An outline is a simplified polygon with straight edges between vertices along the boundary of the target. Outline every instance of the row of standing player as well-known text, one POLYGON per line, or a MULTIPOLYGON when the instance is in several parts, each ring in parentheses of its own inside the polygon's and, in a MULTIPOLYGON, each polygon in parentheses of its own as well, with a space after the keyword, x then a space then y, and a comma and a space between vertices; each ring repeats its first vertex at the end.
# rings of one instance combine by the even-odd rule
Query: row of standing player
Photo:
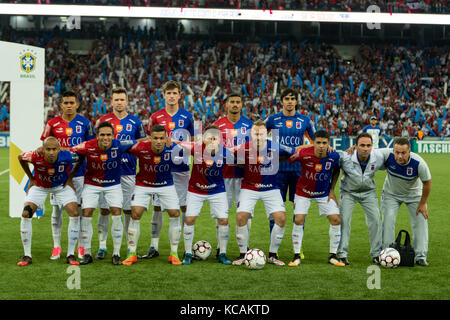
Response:
MULTIPOLYGON (((310 120, 296 112, 297 98, 295 91, 285 90, 281 98, 283 109, 280 113, 270 117, 266 123, 268 129, 281 129, 280 143, 288 147, 303 145, 303 134, 312 136, 314 130, 310 120)), ((184 128, 193 133, 192 116, 186 111, 177 107, 180 97, 180 88, 176 82, 168 82, 163 89, 166 102, 166 108, 152 115, 149 122, 149 128, 156 124, 162 124, 169 133, 179 128, 184 128)), ((87 124, 87 129, 83 129, 81 119, 77 119, 76 124, 71 122, 80 116, 76 114, 77 101, 75 97, 67 99, 63 99, 62 107, 63 115, 52 120, 46 127, 43 137, 65 133, 68 137, 57 137, 63 147, 78 144, 74 132, 82 136, 91 130, 87 124), (73 115, 68 120, 67 114, 73 115), (58 125, 63 126, 62 130, 58 125)), ((140 121, 126 112, 126 92, 116 90, 113 94, 112 104, 114 112, 103 117, 99 121, 105 120, 113 123, 117 138, 125 140, 140 138, 145 136, 140 121)), ((219 119, 216 123, 226 139, 226 133, 230 133, 234 139, 225 140, 225 145, 232 146, 245 142, 246 132, 251 126, 251 121, 241 116, 242 101, 239 95, 230 95, 227 100, 227 116, 219 119)), ((297 182, 301 168, 286 162, 280 162, 280 171, 276 176, 277 180, 273 188, 280 189, 284 201, 289 187, 291 202, 295 193, 297 182)), ((186 195, 192 197, 195 192, 185 192, 189 183, 189 167, 185 165, 174 169, 174 182, 182 212, 186 213, 186 195)), ((236 196, 239 192, 240 186, 244 171, 234 166, 225 166, 224 171, 225 183, 228 199, 228 208, 233 204, 233 191, 236 196)), ((340 236, 340 226, 339 211, 335 208, 329 218, 331 223, 330 230, 330 262, 337 265, 343 264, 338 262, 335 255, 340 236)), ((144 257, 150 258, 158 256, 158 239, 162 224, 161 207, 155 206, 152 222, 152 242, 149 251, 144 257)), ((241 252, 247 248, 244 244, 248 238, 250 223, 246 223, 253 211, 248 209, 246 213, 242 215, 238 207, 237 224, 237 237, 241 252)), ((188 201, 192 209, 187 218, 184 230, 185 243, 192 243, 193 233, 193 224, 196 214, 192 215, 192 211, 200 211, 203 201, 212 197, 211 196, 188 201), (191 205, 194 201, 198 205, 191 205)), ((125 214, 125 227, 128 237, 134 239, 139 232, 135 217, 142 215, 146 206, 142 205, 139 214, 130 215, 130 211, 125 201, 123 207, 125 214), (128 225, 131 219, 131 234, 128 225)), ((266 209, 275 222, 275 232, 271 229, 274 244, 281 241, 284 231, 285 215, 280 217, 276 213, 285 211, 284 206, 278 211, 272 211, 271 207, 266 209)), ((136 159, 129 156, 124 156, 125 169, 122 173, 122 187, 126 196, 127 185, 131 191, 134 187, 133 175, 126 171, 130 166, 136 168, 136 159)), ((99 230, 101 242, 97 258, 103 258, 106 252, 105 243, 108 226, 100 220, 110 221, 106 209, 102 209, 99 221, 99 230)), ((219 261, 230 264, 220 240, 228 237, 227 221, 220 217, 216 217, 218 222, 218 237, 220 250, 219 261)), ((298 239, 302 234, 303 221, 301 215, 296 215, 293 236, 298 239)), ((60 225, 61 207, 55 205, 52 217, 52 227, 60 225)), ((293 243, 296 255, 291 264, 297 265, 301 262, 297 248, 301 247, 301 240, 293 243)), ((269 261, 282 265, 283 263, 276 257, 276 251, 272 245, 269 255, 269 261)), ((61 252, 60 246, 56 242, 58 238, 54 229, 55 248, 52 257, 58 258, 61 252)), ((170 238, 177 238, 178 227, 172 229, 170 238)), ((117 230, 114 225, 114 217, 120 216, 120 209, 113 213, 113 230, 117 230)), ((89 252, 82 262, 88 263, 93 260, 89 252)), ((170 254, 174 261, 179 262, 178 256, 170 254)), ((186 245, 187 258, 191 247, 186 245)), ((117 256, 118 250, 115 245, 114 256, 117 256)), ((319 198, 324 195, 316 195, 312 197, 319 198)), ((177 218, 173 215, 170 223, 177 218)), ((241 259, 237 259, 235 264, 239 264, 241 259)), ((328 203, 338 204, 336 200, 328 203)), ((324 166, 329 165, 324 161, 324 166)), ((135 246, 131 246, 131 252, 135 246)), ((270 199, 274 199, 273 194, 270 199)))

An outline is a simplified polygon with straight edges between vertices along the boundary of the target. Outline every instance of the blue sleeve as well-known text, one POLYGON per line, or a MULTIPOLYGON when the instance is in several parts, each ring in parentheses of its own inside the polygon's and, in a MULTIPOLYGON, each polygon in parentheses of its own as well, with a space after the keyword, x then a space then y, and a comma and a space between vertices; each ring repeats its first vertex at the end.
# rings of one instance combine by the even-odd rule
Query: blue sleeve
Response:
POLYGON ((120 141, 119 142, 119 147, 122 153, 126 152, 127 151, 138 142, 135 140, 122 140, 120 141))
POLYGON ((86 127, 85 141, 87 141, 91 140, 95 138, 95 131, 94 127, 91 122, 87 122, 86 127))
POLYGON ((279 153, 280 156, 290 156, 294 154, 295 152, 295 148, 293 147, 286 146, 282 144, 280 144, 279 153))
POLYGON ((189 132, 192 138, 194 135, 194 119, 192 115, 190 115, 188 128, 187 129, 189 132))
POLYGON ((367 126, 363 128, 362 131, 362 132, 366 132, 367 130, 367 126))
MULTIPOLYGON (((312 142, 314 138, 315 130, 314 125, 313 127, 313 123, 311 119, 309 119, 309 125, 306 131, 309 136, 310 140, 310 142, 312 142)), ((304 140, 303 143, 305 142, 304 140)))
POLYGON ((273 116, 269 116, 271 117, 268 117, 265 123, 268 130, 274 129, 273 128, 273 116))
POLYGON ((135 135, 135 139, 139 139, 144 138, 147 136, 145 130, 145 129, 141 121, 139 120, 137 124, 137 129, 135 135))
POLYGON ((74 163, 79 161, 79 155, 73 152, 67 151, 71 154, 70 155, 72 163, 74 163))

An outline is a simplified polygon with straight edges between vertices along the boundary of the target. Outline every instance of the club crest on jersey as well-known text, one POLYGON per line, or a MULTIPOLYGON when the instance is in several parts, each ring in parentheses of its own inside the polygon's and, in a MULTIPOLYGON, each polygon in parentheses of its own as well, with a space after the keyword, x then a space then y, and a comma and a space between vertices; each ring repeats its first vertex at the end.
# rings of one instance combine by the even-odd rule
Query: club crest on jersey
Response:
POLYGON ((164 160, 167 161, 170 159, 170 153, 165 153, 164 156, 164 160))
POLYGON ((82 131, 82 127, 77 125, 76 128, 76 133, 81 133, 82 131))
POLYGON ((121 132, 123 130, 123 126, 121 125, 116 125, 116 132, 121 132))
POLYGON ((180 119, 178 123, 179 128, 180 127, 183 127, 184 125, 184 120, 182 119, 180 119))
POLYGON ((408 167, 407 170, 407 175, 410 176, 413 174, 413 168, 412 167, 408 167))
POLYGON ((221 167, 223 163, 223 160, 217 160, 216 163, 217 167, 221 167))
POLYGON ((102 154, 101 153, 100 158, 102 161, 106 161, 108 158, 107 154, 102 154))
POLYGON ((65 131, 66 135, 72 135, 73 131, 73 129, 69 127, 68 129, 67 127, 65 131))
POLYGON ((293 121, 291 120, 287 120, 285 124, 287 128, 289 128, 293 127, 293 121))
POLYGON ((126 126, 126 131, 132 131, 132 126, 129 122, 126 126))
POLYGON ((53 175, 55 173, 55 169, 53 168, 49 168, 48 170, 48 174, 53 175))
POLYGON ((161 161, 161 157, 159 156, 155 156, 154 158, 154 162, 155 164, 159 164, 161 161))
POLYGON ((301 129, 301 123, 302 122, 298 121, 296 123, 296 129, 301 129))
POLYGON ((117 150, 113 150, 112 152, 111 150, 111 156, 112 158, 116 158, 117 156, 117 150))
POLYGON ((375 164, 371 164, 371 171, 374 171, 375 169, 375 164))
POLYGON ((64 165, 59 165, 58 168, 58 172, 63 172, 64 170, 64 165))
POLYGON ((175 122, 169 122, 168 127, 170 128, 168 129, 172 129, 171 130, 175 128, 175 122))
POLYGON ((322 164, 318 163, 320 164, 315 164, 315 170, 317 171, 321 171, 322 169, 322 164))
POLYGON ((241 127, 241 134, 246 134, 246 127, 241 127))
POLYGON ((325 169, 325 170, 329 170, 331 167, 331 162, 326 162, 325 169))

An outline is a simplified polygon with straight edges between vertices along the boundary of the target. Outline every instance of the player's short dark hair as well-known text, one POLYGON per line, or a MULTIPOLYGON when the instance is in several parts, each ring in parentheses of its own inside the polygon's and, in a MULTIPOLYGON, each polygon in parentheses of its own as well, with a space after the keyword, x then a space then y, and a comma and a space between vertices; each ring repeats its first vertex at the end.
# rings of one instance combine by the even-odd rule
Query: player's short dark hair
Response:
POLYGON ((373 142, 372 136, 368 133, 366 132, 362 132, 364 133, 360 133, 356 138, 356 145, 358 145, 359 139, 362 138, 370 138, 371 142, 373 142))
POLYGON ((164 126, 158 124, 153 126, 152 127, 150 131, 150 135, 151 134, 154 132, 166 132, 166 130, 164 126))
POLYGON ((410 150, 411 148, 411 147, 410 143, 409 138, 405 137, 398 137, 397 139, 396 137, 393 144, 396 145, 396 144, 399 145, 407 145, 410 150))
POLYGON ((106 127, 110 128, 111 129, 113 134, 114 134, 114 128, 112 124, 106 121, 104 121, 100 123, 97 127, 97 134, 98 134, 101 128, 106 127))
POLYGON ((162 88, 164 93, 168 90, 178 89, 179 93, 181 93, 181 86, 179 82, 172 80, 165 82, 162 88))
POLYGON ((74 97, 77 102, 78 100, 78 98, 75 92, 68 90, 66 91, 64 91, 61 96, 61 103, 63 100, 63 98, 70 97, 74 97))
POLYGON ((115 94, 125 94, 128 98, 127 93, 127 92, 125 88, 121 87, 115 87, 113 90, 112 88, 111 97, 115 94))
POLYGON ((316 138, 325 138, 329 140, 330 140, 330 135, 327 131, 323 130, 319 130, 315 132, 313 140, 316 140, 316 138))
POLYGON ((297 101, 298 94, 294 89, 290 88, 285 88, 287 89, 282 90, 280 98, 281 102, 286 96, 291 94, 294 95, 294 96, 297 101))
POLYGON ((242 100, 240 101, 244 100, 242 99, 242 95, 240 93, 234 92, 230 94, 226 97, 225 102, 228 102, 229 99, 233 97, 238 97, 242 100))

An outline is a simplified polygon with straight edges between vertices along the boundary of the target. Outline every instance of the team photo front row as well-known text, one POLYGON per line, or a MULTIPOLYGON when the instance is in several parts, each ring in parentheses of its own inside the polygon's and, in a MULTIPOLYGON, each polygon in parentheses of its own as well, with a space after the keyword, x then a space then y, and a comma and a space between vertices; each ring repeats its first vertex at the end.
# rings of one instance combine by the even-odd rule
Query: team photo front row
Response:
MULTIPOLYGON (((258 200, 262 200, 270 226, 270 239, 267 262, 279 266, 286 265, 277 254, 286 230, 286 198, 294 204, 293 214, 292 241, 294 256, 287 266, 296 267, 303 262, 302 244, 305 220, 312 201, 317 203, 320 216, 326 216, 329 222, 329 239, 328 264, 343 267, 349 265, 350 224, 354 205, 359 202, 364 212, 369 233, 370 255, 373 263, 379 263, 378 255, 395 241, 396 216, 402 203, 406 205, 410 214, 416 265, 427 266, 428 238, 428 217, 427 200, 431 190, 431 173, 425 161, 411 150, 409 138, 396 138, 391 149, 374 149, 372 134, 364 132, 357 136, 355 145, 344 153, 330 148, 330 134, 322 130, 309 130, 311 145, 286 143, 283 130, 300 129, 306 120, 296 121, 296 95, 288 93, 281 97, 283 110, 265 122, 260 120, 241 124, 240 130, 223 130, 220 120, 194 135, 194 128, 182 109, 169 110, 179 102, 179 87, 164 87, 165 108, 161 110, 173 118, 157 123, 163 116, 152 115, 147 133, 138 119, 126 112, 126 92, 113 92, 112 105, 115 113, 100 118, 95 127, 78 118, 76 96, 67 94, 61 105, 63 115, 47 125, 41 138, 44 142, 40 148, 19 155, 19 161, 29 180, 20 227, 24 256, 17 265, 24 266, 31 264, 32 217, 38 208, 43 208, 49 194, 52 207, 53 260, 59 259, 62 252, 60 241, 63 210, 69 214, 67 264, 83 265, 93 263, 92 240, 93 234, 92 217, 95 210, 100 207, 98 225, 99 249, 94 258, 105 259, 110 217, 113 248, 112 261, 113 265, 133 265, 139 258, 149 259, 159 256, 159 238, 162 226, 162 212, 169 214, 170 263, 174 265, 190 265, 195 258, 192 251, 196 222, 205 201, 209 201, 211 217, 216 220, 217 260, 224 265, 242 265, 249 246, 251 223, 258 200), (153 206, 151 244, 147 253, 140 258, 137 254, 141 218, 150 205, 150 199, 153 206), (236 207, 236 238, 240 255, 232 261, 227 256, 230 228, 228 213, 233 204, 233 196, 236 207), (387 170, 379 205, 374 177, 377 170, 387 170), (64 141, 52 129, 62 123, 76 123, 62 131, 71 138, 64 141), (128 250, 127 258, 121 262, 120 253, 124 233, 128 250), (272 123, 286 116, 295 118, 279 126, 272 123), (181 235, 185 241, 182 260, 178 255, 181 235), (341 174, 339 202, 334 188, 341 174), (29 164, 33 164, 34 174, 30 169, 29 164), (117 117, 118 125, 111 117, 117 117)), ((227 99, 227 121, 244 122, 240 114, 242 104, 240 95, 230 95, 227 99)))

